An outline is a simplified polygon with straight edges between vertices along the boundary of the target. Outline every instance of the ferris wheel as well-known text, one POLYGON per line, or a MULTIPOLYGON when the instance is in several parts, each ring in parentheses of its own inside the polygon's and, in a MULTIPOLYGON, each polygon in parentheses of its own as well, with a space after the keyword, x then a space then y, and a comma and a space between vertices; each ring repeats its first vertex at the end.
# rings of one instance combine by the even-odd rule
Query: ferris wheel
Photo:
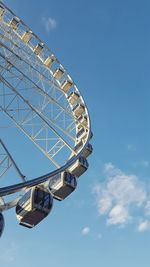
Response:
POLYGON ((0 123, 0 128, 5 120, 9 123, 14 125, 20 131, 42 152, 51 164, 51 172, 29 179, 22 174, 6 144, 0 138, 0 179, 5 179, 5 174, 13 168, 15 169, 20 179, 20 182, 5 186, 0 186, 0 225, 4 226, 3 212, 8 209, 16 207, 16 211, 17 217, 21 225, 32 228, 48 215, 52 208, 53 199, 62 200, 71 194, 76 188, 78 179, 88 168, 88 164, 87 157, 91 154, 93 149, 90 143, 92 136, 90 119, 87 107, 83 98, 78 88, 73 80, 64 67, 59 61, 55 55, 39 37, 17 16, 0 0, 0 112, 3 116, 0 123), (8 195, 11 195, 11 200, 7 200, 8 195))

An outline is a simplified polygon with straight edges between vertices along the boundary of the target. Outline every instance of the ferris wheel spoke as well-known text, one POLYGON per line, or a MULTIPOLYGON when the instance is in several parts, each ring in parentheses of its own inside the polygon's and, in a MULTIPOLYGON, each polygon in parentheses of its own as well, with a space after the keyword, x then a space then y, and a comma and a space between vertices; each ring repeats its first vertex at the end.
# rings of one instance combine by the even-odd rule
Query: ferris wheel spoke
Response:
MULTIPOLYGON (((50 119, 49 117, 49 121, 51 121, 51 123, 55 124, 56 128, 57 127, 69 136, 74 140, 72 136, 68 135, 70 134, 66 132, 68 131, 63 130, 67 128, 65 127, 66 125, 64 127, 64 129, 58 125, 57 126, 56 120, 60 115, 61 114, 63 113, 61 111, 54 119, 50 119)), ((23 78, 25 77, 21 77, 17 76, 18 78, 18 83, 15 84, 15 88, 25 80, 23 78)), ((44 110, 49 103, 50 103, 52 102, 48 99, 46 103, 46 104, 43 105, 42 103, 42 105, 43 107, 38 110, 42 111, 41 110, 45 111, 44 110)), ((23 88, 19 89, 21 91, 22 89, 23 88)), ((3 95, 6 97, 6 94, 3 95)), ((9 77, 9 79, 11 78, 13 77, 9 77)), ((14 99, 16 96, 15 94, 14 99)), ((16 76, 17 75, 13 76, 16 77, 16 76)), ((34 87, 33 90, 35 90, 34 87)), ((8 75, 7 78, 8 80, 8 75)), ((8 105, 7 108, 9 107, 8 105)), ((13 102, 13 99, 12 100, 13 102)))
POLYGON ((0 178, 3 178, 9 170, 10 168, 14 167, 14 169, 15 169, 17 173, 19 178, 24 182, 26 181, 25 177, 20 170, 17 165, 13 158, 7 149, 5 145, 1 139, 0 140, 0 178))
MULTIPOLYGON (((44 90, 36 84, 35 83, 35 82, 30 79, 31 78, 27 76, 23 73, 22 72, 20 69, 18 69, 19 68, 13 65, 12 69, 13 68, 17 70, 15 71, 17 71, 22 74, 25 79, 26 79, 34 85, 34 89, 37 90, 43 95, 49 99, 51 100, 49 101, 51 101, 58 106, 58 108, 62 109, 64 113, 68 115, 70 118, 75 120, 76 122, 77 120, 77 119, 69 110, 65 108, 52 97, 44 90)), ((6 59, 5 56, 2 54, 0 54, 4 59, 10 63, 7 57, 6 59)))
MULTIPOLYGON (((12 164, 9 160, 8 156, 6 156, 3 158, 4 159, 0 161, 0 178, 4 176, 10 168, 11 168, 12 164)), ((1 158, 3 156, 1 155, 0 155, 1 158)))
MULTIPOLYGON (((30 139, 33 139, 31 140, 35 142, 34 143, 38 144, 37 145, 44 153, 49 159, 53 159, 51 158, 53 157, 57 154, 56 152, 56 148, 54 144, 54 150, 52 147, 50 151, 51 152, 55 151, 54 155, 51 155, 51 157, 47 151, 45 151, 42 147, 41 148, 38 143, 39 139, 38 138, 34 139, 33 138, 31 135, 31 132, 29 136, 29 134, 27 134, 27 127, 26 129, 26 133, 30 139)), ((17 122, 12 114, 11 112, 11 115, 10 115, 6 109, 3 109, 4 113, 5 111, 7 115, 9 114, 9 117, 15 121, 15 123, 17 122)), ((25 127, 23 127, 24 125, 17 123, 17 126, 23 130, 25 130, 25 127)), ((52 162, 58 167, 59 165, 53 160, 52 162)), ((7 85, 8 86, 11 88, 13 87, 5 81, 5 82, 7 85)), ((33 112, 35 112, 35 111, 31 105, 29 105, 33 112)), ((59 147, 57 146, 58 151, 60 151, 60 145, 59 147)), ((47 139, 45 136, 45 141, 47 145, 47 139)), ((42 133, 44 128, 45 128, 45 124, 43 128, 42 126, 42 133)), ((13 92, 15 92, 15 88, 13 88, 13 92)), ((33 133, 33 126, 32 128, 32 135, 33 133)), ((27 102, 23 99, 25 103, 27 102)), ((28 126, 30 125, 25 125, 28 126)), ((63 142, 64 144, 64 139, 63 142)), ((61 146, 62 147, 65 145, 61 146)), ((73 153, 73 148, 72 151, 73 153)), ((13 102, 12 100, 11 102, 13 102)), ((14 98, 13 99, 14 101, 14 98)), ((37 112, 36 113, 37 115, 37 112)), ((58 134, 57 135, 58 137, 58 134)))
MULTIPOLYGON (((20 170, 13 158, 6 147, 3 141, 0 139, 0 144, 3 149, 4 150, 6 155, 5 160, 7 159, 7 165, 6 170, 7 168, 6 172, 12 165, 14 167, 17 172, 19 176, 22 180, 24 182, 26 181, 25 177, 20 170)), ((1 164, 1 163, 4 161, 0 162, 0 166, 1 164)))
POLYGON ((0 141, 0 178, 4 176, 7 171, 11 168, 12 164, 8 155, 4 149, 1 143, 1 139, 0 141))
MULTIPOLYGON (((2 108, 4 107, 0 107, 7 116, 12 120, 13 120, 16 125, 30 140, 45 154, 47 158, 49 158, 54 165, 58 168, 61 166, 49 155, 49 154, 43 146, 42 146, 37 142, 35 141, 37 140, 32 137, 32 134, 29 133, 26 129, 22 127, 22 125, 17 122, 17 120, 4 109, 2 108)), ((44 138, 44 141, 46 141, 46 138, 44 138)))
MULTIPOLYGON (((50 138, 48 137, 50 133, 47 128, 47 127, 43 122, 41 123, 38 122, 38 124, 33 121, 32 120, 32 124, 26 124, 18 122, 12 114, 12 111, 11 113, 1 107, 2 110, 6 113, 8 117, 14 121, 18 128, 22 130, 36 145, 50 160, 57 154, 56 151, 56 147, 55 149, 55 153, 50 155, 49 156, 49 151, 51 152, 55 146, 55 142, 59 139, 58 138, 50 137, 50 138), (41 145, 40 141, 42 141, 46 144, 41 145), (50 147, 50 143, 51 145, 51 150, 50 147)), ((59 167, 60 166, 56 161, 52 160, 55 166, 59 167)), ((62 146, 63 147, 64 145, 64 141, 62 146)), ((36 117, 34 116, 33 116, 34 118, 36 117)), ((33 111, 32 112, 33 114, 33 111)), ((60 148, 59 149, 60 151, 60 148)))
MULTIPOLYGON (((49 84, 51 80, 51 82, 60 92, 60 89, 58 85, 53 77, 52 73, 49 70, 48 74, 49 74, 47 78, 45 74, 44 76, 45 71, 47 74, 47 70, 43 65, 43 68, 41 68, 41 63, 39 59, 38 61, 36 57, 36 60, 33 64, 33 59, 30 59, 31 55, 32 54, 27 53, 27 51, 23 50, 21 46, 21 49, 19 46, 15 45, 15 49, 12 49, 12 47, 8 47, 7 45, 7 49, 8 49, 14 54, 18 57, 21 58, 22 62, 23 62, 28 65, 30 69, 28 71, 26 68, 26 72, 28 72, 32 70, 34 70, 35 73, 38 73, 39 77, 41 77, 49 84), (32 66, 31 64, 32 61, 32 66), (19 49, 19 53, 18 51, 19 49), (39 70, 38 68, 39 66, 39 70)), ((12 43, 10 44, 14 45, 14 41, 12 37, 12 40, 7 37, 7 39, 12 43)), ((42 78, 38 79, 41 80, 41 79, 42 78)))
MULTIPOLYGON (((54 120, 52 120, 49 118, 47 118, 49 121, 62 131, 64 132, 62 133, 64 133, 74 140, 75 142, 75 139, 65 130, 61 127, 57 124, 55 123, 56 118, 58 118, 62 112, 60 112, 55 118, 54 120)), ((19 77, 17 77, 21 79, 19 80, 18 84, 22 82, 23 80, 23 78, 19 77)), ((64 127, 66 130, 66 125, 65 123, 64 127)), ((15 89, 17 86, 16 84, 15 89)), ((46 117, 45 114, 44 117, 46 117)))
POLYGON ((73 152, 74 152, 73 148, 69 145, 69 143, 65 141, 63 137, 56 131, 52 125, 51 126, 47 120, 46 120, 41 111, 39 112, 37 108, 36 108, 27 100, 16 90, 17 89, 13 87, 7 80, 2 77, 1 78, 1 79, 5 85, 11 89, 17 96, 22 99, 24 103, 26 103, 28 107, 32 110, 33 110, 34 113, 39 116, 41 120, 43 120, 46 125, 51 129, 58 138, 62 140, 67 147, 73 152))

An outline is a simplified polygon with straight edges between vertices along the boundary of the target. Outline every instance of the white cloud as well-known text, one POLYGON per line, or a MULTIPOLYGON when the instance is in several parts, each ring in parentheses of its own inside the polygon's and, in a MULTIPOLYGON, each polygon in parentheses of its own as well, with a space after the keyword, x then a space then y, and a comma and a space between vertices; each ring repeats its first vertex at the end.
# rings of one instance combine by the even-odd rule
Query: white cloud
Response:
POLYGON ((109 216, 107 220, 107 224, 114 225, 120 224, 124 224, 128 222, 130 218, 127 207, 124 207, 120 205, 115 205, 117 206, 114 206, 111 210, 109 214, 109 216))
POLYGON ((85 235, 84 236, 89 234, 90 230, 90 228, 88 227, 84 227, 81 232, 83 234, 81 235, 85 235))
POLYGON ((139 211, 143 213, 144 218, 150 215, 150 188, 144 182, 142 183, 139 178, 135 175, 131 174, 127 174, 117 168, 111 163, 107 163, 104 167, 105 181, 99 183, 95 186, 93 191, 95 194, 98 213, 101 216, 106 216, 106 225, 115 225, 122 226, 137 220, 136 215, 139 211))
POLYGON ((55 19, 50 17, 42 17, 42 22, 44 25, 46 32, 48 33, 53 30, 57 27, 57 23, 55 19))
POLYGON ((142 221, 138 226, 138 230, 139 232, 143 232, 149 229, 150 228, 150 224, 148 220, 144 220, 146 221, 142 221))

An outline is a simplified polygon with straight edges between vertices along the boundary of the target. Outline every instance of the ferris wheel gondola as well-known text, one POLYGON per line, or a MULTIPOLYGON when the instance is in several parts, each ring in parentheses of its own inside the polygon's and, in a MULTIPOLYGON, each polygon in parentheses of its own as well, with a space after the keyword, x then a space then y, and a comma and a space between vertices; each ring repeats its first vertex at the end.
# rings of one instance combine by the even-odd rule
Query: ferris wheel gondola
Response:
POLYGON ((77 185, 77 180, 75 176, 71 173, 64 171, 66 172, 62 172, 52 177, 48 183, 48 187, 49 189, 52 193, 54 198, 58 200, 63 200, 67 197, 76 189, 77 185))
POLYGON ((18 219, 20 223, 19 224, 26 227, 31 228, 32 228, 39 223, 46 217, 47 217, 50 212, 52 208, 53 202, 53 198, 51 194, 51 193, 44 189, 39 187, 34 187, 30 189, 24 194, 24 195, 18 202, 16 206, 16 214, 18 219))

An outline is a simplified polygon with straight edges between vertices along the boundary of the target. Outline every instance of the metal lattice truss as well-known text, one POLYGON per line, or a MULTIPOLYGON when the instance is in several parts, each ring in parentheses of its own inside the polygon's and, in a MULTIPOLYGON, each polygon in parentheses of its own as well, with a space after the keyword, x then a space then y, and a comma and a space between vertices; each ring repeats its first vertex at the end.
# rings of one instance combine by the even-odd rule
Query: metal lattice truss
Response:
POLYGON ((0 178, 4 176, 11 167, 12 166, 12 162, 9 156, 5 150, 4 149, 1 143, 1 139, 0 142, 0 178))
POLYGON ((20 170, 17 165, 13 158, 6 147, 2 140, 0 138, 0 178, 3 177, 12 166, 15 168, 19 176, 24 183, 25 181, 25 177, 20 170))
MULTIPOLYGON (((44 181, 53 174, 63 171, 69 167, 82 153, 86 147, 90 139, 91 132, 89 114, 83 98, 73 80, 49 48, 32 32, 30 28, 7 7, 0 0, 0 113, 6 115, 9 120, 13 122, 15 126, 23 132, 46 156, 51 162, 56 170, 48 175, 45 175, 32 181, 25 182, 10 189, 11 193, 16 192, 27 186, 31 186, 44 181)), ((4 169, 2 175, 11 167, 12 161, 6 152, 7 156, 2 156, 1 162, 6 164, 4 169)), ((5 195, 6 189, 0 188, 1 196, 5 195)), ((3 127, 4 120, 0 120, 0 128, 3 127)))
MULTIPOLYGON (((25 25, 8 10, 1 8, 0 12, 1 17, 0 26, 0 81, 1 85, 0 90, 0 110, 4 112, 11 120, 13 120, 17 127, 25 133, 30 139, 51 161, 58 169, 61 166, 63 162, 58 161, 57 155, 62 149, 65 162, 70 155, 75 155, 74 146, 77 142, 76 136, 78 119, 72 112, 72 107, 67 99, 68 95, 62 89, 62 85, 67 81, 71 81, 71 87, 69 92, 78 91, 71 79, 63 67, 53 54, 54 61, 53 64, 48 63, 48 59, 52 58, 52 54, 48 49, 25 25)), ((80 96, 79 102, 83 102, 83 100, 80 96)))

